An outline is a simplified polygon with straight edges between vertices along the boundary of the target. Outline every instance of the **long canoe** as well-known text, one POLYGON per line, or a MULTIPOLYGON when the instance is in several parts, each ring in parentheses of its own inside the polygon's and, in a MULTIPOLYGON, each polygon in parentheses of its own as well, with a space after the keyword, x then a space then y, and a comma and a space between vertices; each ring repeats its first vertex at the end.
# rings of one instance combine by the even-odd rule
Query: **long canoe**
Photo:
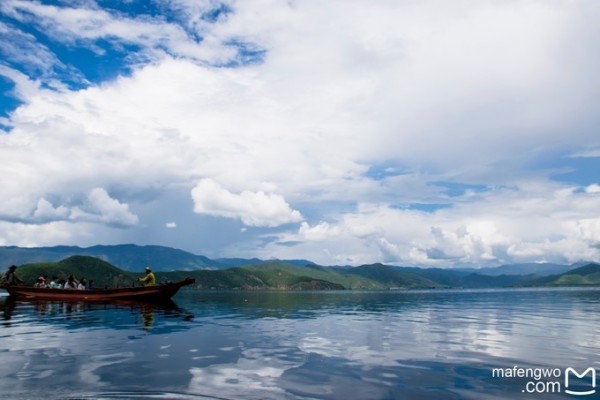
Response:
POLYGON ((102 301, 125 300, 137 300, 149 302, 161 302, 166 301, 176 294, 181 287, 193 284, 196 280, 190 277, 178 282, 152 286, 105 289, 77 290, 73 289, 62 289, 38 288, 30 286, 12 285, 3 288, 12 296, 20 298, 51 300, 76 301, 102 301))

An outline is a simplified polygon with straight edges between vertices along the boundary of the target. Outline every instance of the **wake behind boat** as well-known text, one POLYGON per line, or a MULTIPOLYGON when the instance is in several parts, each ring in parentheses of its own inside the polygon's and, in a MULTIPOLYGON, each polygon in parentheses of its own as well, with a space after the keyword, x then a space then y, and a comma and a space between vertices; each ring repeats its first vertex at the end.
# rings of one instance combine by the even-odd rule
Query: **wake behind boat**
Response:
POLYGON ((12 296, 20 298, 48 300, 79 301, 102 301, 125 300, 137 300, 149 302, 162 302, 171 299, 178 291, 181 287, 193 284, 196 280, 192 278, 187 278, 179 282, 150 286, 104 289, 81 290, 69 289, 41 288, 31 286, 13 285, 5 286, 4 289, 12 296))

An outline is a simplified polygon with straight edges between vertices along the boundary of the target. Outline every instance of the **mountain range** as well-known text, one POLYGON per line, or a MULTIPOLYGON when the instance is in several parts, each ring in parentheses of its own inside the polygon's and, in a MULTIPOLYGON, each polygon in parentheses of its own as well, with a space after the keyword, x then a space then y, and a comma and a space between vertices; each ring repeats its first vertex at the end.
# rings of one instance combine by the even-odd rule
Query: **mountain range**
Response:
POLYGON ((523 264, 523 270, 518 269, 519 264, 479 270, 406 267, 374 264, 352 267, 320 266, 307 260, 210 259, 180 250, 157 246, 120 245, 83 248, 65 246, 31 249, 15 247, 0 247, 0 257, 7 266, 11 264, 19 265, 19 276, 31 282, 41 275, 65 277, 72 274, 94 280, 101 286, 130 285, 141 275, 144 266, 150 264, 160 280, 176 281, 188 277, 196 277, 198 289, 231 289, 254 290, 344 289, 365 290, 434 288, 488 288, 534 286, 567 286, 600 285, 600 265, 591 262, 584 265, 564 266, 553 264, 523 264), (527 272, 527 274, 502 274, 506 271, 527 272))
MULTIPOLYGON (((254 265, 274 261, 270 260, 235 258, 223 258, 213 259, 170 247, 151 245, 142 246, 131 244, 99 245, 85 248, 74 246, 35 247, 30 248, 11 246, 0 246, 0 272, 12 265, 19 265, 38 262, 56 262, 75 255, 82 255, 95 257, 117 266, 126 271, 143 271, 144 267, 150 265, 154 270, 163 272, 179 270, 191 271, 198 270, 218 270, 249 265, 254 265)), ((452 280, 451 277, 472 274, 490 276, 513 275, 528 275, 532 274, 545 276, 563 273, 571 269, 587 264, 587 261, 572 265, 541 263, 515 264, 503 265, 498 267, 475 269, 452 269, 426 268, 428 275, 452 280)), ((309 260, 298 259, 294 260, 278 260, 290 265, 303 266, 316 264, 309 260)), ((410 273, 422 269, 411 267, 399 267, 410 273)), ((354 267, 344 267, 349 269, 354 267)))
MULTIPOLYGON (((473 273, 420 269, 411 270, 380 264, 364 265, 352 269, 307 265, 302 267, 278 261, 270 261, 246 266, 215 270, 174 271, 155 273, 160 281, 178 281, 190 276, 196 279, 196 288, 208 290, 379 290, 465 288, 487 288, 536 286, 591 286, 600 285, 600 265, 592 263, 561 274, 542 277, 535 275, 513 275, 487 276, 473 273)), ((33 283, 38 276, 46 275, 65 279, 72 274, 79 278, 93 279, 97 287, 131 286, 135 284, 141 273, 125 271, 101 259, 89 256, 72 256, 58 262, 35 263, 22 265, 18 268, 18 276, 29 284, 33 283)))
POLYGON ((182 270, 218 269, 231 267, 229 263, 221 263, 217 260, 212 260, 204 256, 193 254, 182 250, 161 246, 141 246, 130 244, 104 246, 100 245, 84 248, 73 246, 35 247, 30 248, 11 246, 0 246, 0 260, 5 264, 0 268, 4 269, 10 265, 19 265, 40 262, 56 262, 75 255, 80 255, 96 257, 117 266, 126 271, 143 271, 145 266, 151 265, 153 269, 159 271, 182 270))

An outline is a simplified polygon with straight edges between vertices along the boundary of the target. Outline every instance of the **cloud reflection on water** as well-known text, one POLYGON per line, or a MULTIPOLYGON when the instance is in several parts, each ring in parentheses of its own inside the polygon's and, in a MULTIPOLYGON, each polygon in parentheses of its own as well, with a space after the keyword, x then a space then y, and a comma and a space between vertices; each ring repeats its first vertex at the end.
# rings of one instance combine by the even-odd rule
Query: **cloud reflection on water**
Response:
MULTIPOLYGON (((2 362, 0 366, 0 393, 15 394, 14 398, 30 398, 39 387, 48 391, 85 390, 95 393, 105 390, 149 390, 236 399, 288 399, 309 398, 332 399, 364 398, 465 399, 503 399, 521 391, 520 382, 504 382, 490 379, 491 368, 518 365, 562 367, 595 365, 598 355, 598 324, 600 317, 596 311, 600 292, 540 291, 507 291, 400 293, 247 294, 243 293, 226 295, 195 293, 181 302, 186 307, 173 310, 154 310, 152 324, 147 328, 144 308, 86 307, 67 313, 65 307, 50 308, 28 303, 17 303, 0 327, 2 362)), ((7 304, 1 306, 6 315, 7 304)))
POLYGON ((189 386, 189 390, 194 393, 201 393, 206 395, 223 396, 230 398, 265 399, 295 398, 290 396, 280 385, 279 380, 285 371, 300 366, 304 363, 303 355, 295 348, 283 348, 275 346, 275 348, 255 348, 243 350, 236 363, 224 364, 215 364, 202 368, 194 367, 190 369, 192 376, 189 386))

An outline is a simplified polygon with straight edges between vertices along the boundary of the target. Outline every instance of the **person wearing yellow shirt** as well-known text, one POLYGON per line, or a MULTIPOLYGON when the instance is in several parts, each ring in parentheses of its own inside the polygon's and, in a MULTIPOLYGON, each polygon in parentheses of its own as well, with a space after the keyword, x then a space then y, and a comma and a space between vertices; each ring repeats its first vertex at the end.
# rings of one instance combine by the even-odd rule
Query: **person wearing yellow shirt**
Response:
POLYGON ((146 275, 142 278, 138 278, 138 281, 142 282, 145 286, 152 286, 156 285, 156 279, 149 266, 145 267, 146 275))

